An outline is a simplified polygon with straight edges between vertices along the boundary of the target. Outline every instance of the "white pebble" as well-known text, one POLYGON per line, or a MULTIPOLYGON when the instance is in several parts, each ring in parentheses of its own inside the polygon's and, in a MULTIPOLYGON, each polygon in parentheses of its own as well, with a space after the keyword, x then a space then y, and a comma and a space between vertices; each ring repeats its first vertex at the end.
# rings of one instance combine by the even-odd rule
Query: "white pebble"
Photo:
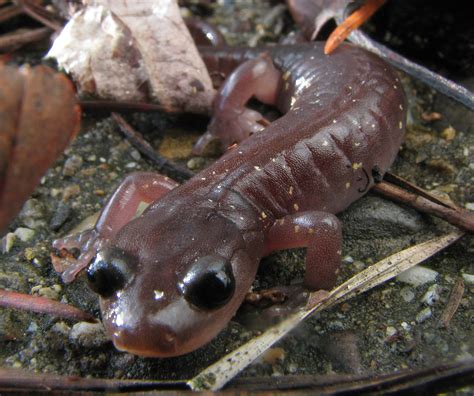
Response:
POLYGON ((474 276, 473 274, 463 273, 462 276, 464 280, 467 284, 474 284, 474 276))
POLYGON ((429 283, 433 283, 437 278, 439 274, 435 271, 425 267, 421 266, 416 266, 403 272, 396 277, 401 282, 409 284, 415 287, 425 284, 429 283))
POLYGON ((18 227, 14 232, 14 233, 21 241, 26 242, 32 239, 35 234, 35 231, 28 228, 22 227, 18 227))
POLYGON ((414 299, 415 295, 413 291, 410 287, 404 287, 400 292, 400 294, 404 301, 408 303, 409 302, 410 302, 414 299))
POLYGON ((416 315, 416 322, 420 324, 421 323, 428 319, 432 316, 432 312, 430 308, 428 307, 427 307, 423 309, 416 315))
POLYGON ((440 298, 439 293, 439 286, 435 284, 429 287, 429 288, 422 298, 422 302, 427 305, 431 306, 435 304, 439 299, 440 298))

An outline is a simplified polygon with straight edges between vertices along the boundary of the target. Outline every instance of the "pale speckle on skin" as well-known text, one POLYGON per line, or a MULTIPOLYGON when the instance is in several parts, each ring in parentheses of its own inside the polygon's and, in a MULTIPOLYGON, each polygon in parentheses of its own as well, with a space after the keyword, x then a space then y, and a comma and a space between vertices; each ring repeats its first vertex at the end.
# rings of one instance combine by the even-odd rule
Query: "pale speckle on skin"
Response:
POLYGON ((338 120, 334 119, 332 121, 334 124, 338 122, 336 121, 338 120))
POLYGON ((329 146, 329 142, 326 140, 324 140, 322 144, 324 146, 329 146))
POLYGON ((261 171, 261 168, 258 166, 254 166, 254 169, 258 171, 261 171))
POLYGON ((401 120, 399 123, 399 129, 402 129, 403 128, 403 124, 401 120))
POLYGON ((356 142, 354 145, 356 147, 358 147, 362 144, 360 142, 356 142))
POLYGON ((400 110, 404 111, 403 110, 403 106, 401 103, 399 106, 400 110))
POLYGON ((339 255, 343 254, 342 253, 342 251, 341 250, 337 250, 336 254, 337 253, 339 255))
POLYGON ((360 163, 353 163, 352 166, 353 169, 356 170, 362 167, 362 162, 358 162, 360 163))
POLYGON ((164 292, 160 290, 156 290, 152 291, 154 292, 154 298, 155 300, 159 300, 164 297, 164 292))
POLYGON ((314 234, 315 232, 316 231, 312 228, 309 228, 308 233, 310 234, 314 234))
POLYGON ((207 179, 205 177, 201 177, 201 180, 204 181, 207 179))
POLYGON ((334 275, 339 275, 340 271, 340 270, 341 269, 337 268, 334 273, 336 274, 334 275))
POLYGON ((289 189, 288 193, 290 194, 288 195, 292 195, 293 193, 293 186, 290 186, 289 189))
POLYGON ((345 186, 346 186, 346 189, 349 189, 350 185, 351 185, 350 182, 347 182, 345 186))
POLYGON ((299 206, 296 202, 293 206, 296 211, 300 210, 299 209, 299 206))
POLYGON ((294 232, 297 233, 299 232, 300 228, 300 226, 299 225, 295 225, 294 228, 294 232))
POLYGON ((262 219, 266 219, 267 217, 266 213, 263 211, 262 210, 261 215, 262 219))

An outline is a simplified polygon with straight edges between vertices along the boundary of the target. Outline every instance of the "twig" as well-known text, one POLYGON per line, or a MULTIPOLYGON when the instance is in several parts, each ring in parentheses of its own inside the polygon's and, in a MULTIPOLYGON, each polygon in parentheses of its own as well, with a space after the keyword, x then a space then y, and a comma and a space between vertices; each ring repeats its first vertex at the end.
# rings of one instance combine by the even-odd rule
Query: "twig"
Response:
POLYGON ((401 177, 390 172, 386 172, 384 176, 384 180, 390 183, 400 187, 406 190, 417 194, 433 202, 446 207, 450 208, 454 210, 458 210, 459 208, 451 202, 442 199, 435 196, 429 192, 401 177))
POLYGON ((405 190, 401 188, 386 182, 382 182, 377 184, 373 187, 373 191, 377 192, 385 197, 398 202, 406 204, 421 212, 431 214, 441 218, 467 232, 474 232, 474 213, 462 208, 452 209, 429 200, 417 194, 405 190))
POLYGON ((49 393, 53 390, 58 391, 114 391, 130 391, 139 390, 143 391, 147 390, 182 389, 186 388, 184 381, 129 380, 82 378, 75 376, 64 376, 48 373, 37 373, 28 371, 23 369, 7 368, 0 368, 0 391, 14 390, 15 392, 19 392, 28 390, 38 392, 44 391, 49 393))
POLYGON ((6 290, 0 290, 0 306, 10 308, 48 314, 58 317, 90 322, 97 322, 96 318, 90 314, 70 305, 59 302, 48 298, 20 293, 6 290))
POLYGON ((444 310, 440 319, 440 326, 447 328, 449 325, 451 320, 458 308, 462 298, 464 291, 464 283, 461 277, 456 282, 450 295, 449 300, 444 310))
POLYGON ((145 141, 139 132, 134 129, 131 125, 127 123, 123 117, 116 113, 112 113, 112 118, 117 124, 122 133, 125 135, 132 145, 148 158, 157 166, 158 170, 162 170, 173 173, 180 177, 181 179, 186 180, 193 176, 195 174, 182 166, 164 158, 155 151, 148 142, 145 141))
POLYGON ((474 371, 474 359, 465 361, 455 362, 422 369, 411 369, 383 375, 342 375, 338 374, 310 375, 286 375, 274 377, 266 377, 240 378, 230 383, 228 390, 233 390, 237 389, 245 392, 272 391, 302 391, 316 393, 320 395, 331 395, 392 394, 398 392, 409 392, 409 394, 432 394, 456 389, 471 384, 474 371))
POLYGON ((23 30, 17 31, 0 36, 0 51, 5 51, 15 49, 20 47, 34 42, 39 41, 49 36, 52 32, 50 28, 44 27, 36 29, 28 30, 23 30))
POLYGON ((0 10, 0 23, 2 23, 12 18, 21 14, 22 12, 21 8, 15 5, 11 5, 13 6, 7 6, 1 9, 0 10))
POLYGON ((177 113, 177 111, 165 106, 157 104, 144 102, 132 102, 122 101, 122 102, 103 100, 82 100, 78 102, 83 110, 92 110, 123 111, 123 110, 130 111, 150 112, 154 112, 159 111, 167 113, 177 113))
POLYGON ((32 18, 43 24, 48 27, 56 31, 61 30, 64 24, 64 21, 58 19, 58 17, 37 4, 35 4, 28 0, 17 0, 16 3, 21 7, 23 12, 32 18))
POLYGON ((386 60, 388 62, 412 76, 420 80, 442 93, 456 100, 471 110, 474 110, 474 93, 450 80, 435 73, 426 68, 411 61, 391 50, 387 47, 371 39, 361 31, 355 29, 349 37, 349 40, 358 45, 372 52, 386 60))

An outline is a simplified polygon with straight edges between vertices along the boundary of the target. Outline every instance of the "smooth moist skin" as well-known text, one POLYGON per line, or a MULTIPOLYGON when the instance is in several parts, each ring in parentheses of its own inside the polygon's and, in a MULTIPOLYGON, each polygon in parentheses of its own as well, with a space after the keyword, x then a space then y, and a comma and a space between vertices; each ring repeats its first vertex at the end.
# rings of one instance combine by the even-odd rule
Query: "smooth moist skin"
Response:
POLYGON ((242 302, 254 279, 260 259, 270 251, 307 246, 305 285, 311 289, 328 289, 334 286, 339 269, 341 250, 341 227, 335 214, 366 193, 375 182, 381 178, 396 156, 405 130, 406 102, 402 87, 396 73, 383 61, 360 48, 344 44, 329 56, 323 55, 321 42, 304 45, 277 47, 261 52, 238 49, 209 49, 203 55, 210 71, 228 71, 242 62, 226 81, 215 102, 215 112, 208 131, 196 145, 195 152, 201 151, 208 141, 218 137, 225 146, 231 146, 218 161, 181 186, 158 174, 139 173, 128 176, 108 201, 94 230, 54 242, 57 248, 79 247, 83 254, 62 273, 65 281, 71 281, 77 272, 86 267, 91 287, 100 294, 103 320, 107 331, 117 348, 145 356, 176 356, 196 349, 208 342, 226 325, 242 302), (251 96, 276 106, 284 115, 263 129, 261 114, 244 107, 251 96), (131 220, 141 201, 152 203, 139 217, 131 220))

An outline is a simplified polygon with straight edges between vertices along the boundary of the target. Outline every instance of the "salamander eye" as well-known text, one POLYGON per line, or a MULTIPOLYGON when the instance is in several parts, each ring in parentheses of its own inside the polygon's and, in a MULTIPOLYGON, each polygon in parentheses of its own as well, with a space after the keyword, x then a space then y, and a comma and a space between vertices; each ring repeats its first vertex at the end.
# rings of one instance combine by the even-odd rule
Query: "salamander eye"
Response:
POLYGON ((93 262, 89 267, 86 272, 88 283, 91 289, 102 297, 107 298, 112 296, 116 292, 124 287, 127 281, 128 273, 125 262, 123 260, 119 259, 106 260, 99 255, 97 255, 93 262))
POLYGON ((204 257, 195 262, 192 267, 185 277, 180 285, 181 290, 187 301, 199 308, 209 310, 218 308, 226 304, 232 298, 235 288, 235 280, 230 263, 220 256, 214 255, 204 257))

